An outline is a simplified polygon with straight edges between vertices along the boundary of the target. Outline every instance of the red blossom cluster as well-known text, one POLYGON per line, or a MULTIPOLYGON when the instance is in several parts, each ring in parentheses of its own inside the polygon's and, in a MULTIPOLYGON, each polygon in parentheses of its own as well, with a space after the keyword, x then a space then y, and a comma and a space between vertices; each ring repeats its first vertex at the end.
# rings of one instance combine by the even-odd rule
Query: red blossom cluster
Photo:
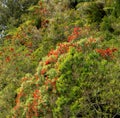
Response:
POLYGON ((117 51, 117 48, 111 48, 113 49, 108 48, 106 49, 96 49, 96 53, 97 51, 101 56, 105 58, 108 57, 113 57, 113 52, 117 51))
POLYGON ((57 56, 53 56, 55 57, 51 57, 46 60, 45 65, 47 65, 53 62, 56 62, 57 60, 57 56))
POLYGON ((26 118, 31 118, 40 116, 37 114, 39 114, 38 111, 38 109, 34 106, 35 104, 36 105, 38 104, 34 102, 34 103, 34 105, 33 104, 33 103, 29 104, 28 104, 27 108, 28 106, 28 110, 26 114, 26 118))
POLYGON ((56 62, 59 56, 60 55, 68 52, 69 48, 72 47, 76 47, 78 50, 79 51, 82 49, 76 44, 69 43, 63 44, 61 43, 57 45, 59 46, 56 50, 52 50, 48 53, 48 57, 50 57, 45 61, 45 65, 47 65, 53 62, 56 62))
POLYGON ((20 94, 17 94, 16 101, 16 107, 15 105, 14 110, 18 110, 20 106, 20 99, 23 95, 23 91, 22 90, 18 93, 20 94))
POLYGON ((78 39, 78 37, 81 33, 81 29, 79 27, 75 27, 71 35, 69 36, 68 37, 68 42, 70 42, 76 39, 77 37, 78 39))
MULTIPOLYGON (((76 43, 69 42, 71 41, 79 36, 80 32, 81 29, 76 27, 76 29, 75 27, 71 36, 72 38, 68 37, 70 38, 67 43, 62 43, 58 44, 58 48, 56 50, 52 50, 48 53, 47 57, 48 56, 46 60, 45 61, 41 61, 40 64, 43 67, 41 71, 40 72, 41 75, 45 75, 49 66, 45 66, 48 65, 52 63, 56 63, 60 55, 67 53, 69 51, 70 47, 74 47, 78 50, 81 51, 81 47, 76 43)), ((40 102, 43 106, 44 105, 46 104, 42 103, 42 97, 39 89, 39 85, 37 83, 36 85, 36 89, 32 94, 33 101, 27 105, 28 111, 27 109, 26 117, 32 118, 33 117, 39 117, 40 113, 44 112, 43 111, 38 109, 39 104, 40 102)), ((49 87, 52 88, 52 92, 56 91, 56 81, 59 79, 56 77, 51 79, 51 77, 50 79, 47 75, 43 77, 45 77, 44 85, 46 89, 47 92, 49 89, 49 87)), ((20 104, 20 100, 23 95, 20 92, 17 97, 16 107, 17 109, 20 104)), ((36 81, 35 81, 36 83, 40 80, 38 75, 36 75, 38 74, 34 75, 34 77, 36 81)), ((28 80, 28 78, 24 78, 23 77, 22 82, 28 80)), ((48 109, 49 113, 51 110, 48 109)))
POLYGON ((48 53, 48 57, 52 55, 58 56, 58 52, 59 54, 58 50, 52 50, 48 53))
POLYGON ((41 70, 41 75, 44 75, 45 74, 47 70, 44 68, 41 70))
POLYGON ((35 99, 39 99, 40 98, 39 93, 40 95, 40 92, 37 88, 33 93, 33 98, 35 99))
MULTIPOLYGON (((45 65, 47 65, 53 62, 56 62, 59 56, 60 55, 66 53, 67 53, 70 47, 77 47, 77 48, 80 52, 81 48, 76 44, 68 43, 65 44, 61 43, 57 45, 59 46, 56 50, 52 50, 48 53, 48 57, 51 57, 49 58, 45 61, 45 65)), ((72 33, 73 34, 68 37, 68 42, 70 42, 78 37, 80 33, 81 29, 79 27, 75 27, 72 33)), ((42 73, 43 75, 43 72, 42 73)))
POLYGON ((28 108, 28 110, 26 114, 26 117, 30 116, 32 118, 33 116, 38 117, 39 116, 38 107, 38 101, 41 100, 41 95, 39 90, 37 88, 35 91, 34 89, 33 95, 33 99, 32 103, 31 103, 27 106, 28 108))

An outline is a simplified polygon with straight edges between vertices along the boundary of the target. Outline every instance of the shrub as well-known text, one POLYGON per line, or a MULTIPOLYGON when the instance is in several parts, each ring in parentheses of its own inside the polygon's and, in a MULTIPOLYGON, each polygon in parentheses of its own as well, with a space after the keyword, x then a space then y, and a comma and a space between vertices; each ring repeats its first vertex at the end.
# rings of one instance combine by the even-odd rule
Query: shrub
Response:
POLYGON ((50 51, 47 56, 43 58, 40 62, 36 72, 34 76, 26 76, 22 79, 22 83, 20 88, 19 88, 16 106, 14 110, 14 115, 19 118, 20 117, 49 117, 53 118, 60 117, 64 118, 69 117, 108 117, 119 116, 119 85, 116 83, 119 83, 119 61, 118 56, 119 50, 116 48, 107 48, 101 47, 101 39, 89 38, 88 39, 77 41, 77 43, 75 39, 65 43, 60 43, 55 50, 50 51))

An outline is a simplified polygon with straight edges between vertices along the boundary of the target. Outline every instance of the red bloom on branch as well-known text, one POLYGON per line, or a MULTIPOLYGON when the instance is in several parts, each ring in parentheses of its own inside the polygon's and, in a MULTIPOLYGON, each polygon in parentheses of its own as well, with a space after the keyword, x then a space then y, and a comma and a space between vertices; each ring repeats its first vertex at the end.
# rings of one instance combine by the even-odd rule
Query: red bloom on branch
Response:
POLYGON ((81 29, 79 27, 75 27, 71 35, 69 36, 68 37, 68 42, 70 42, 76 39, 80 34, 81 29))
POLYGON ((41 72, 42 76, 43 75, 46 73, 46 69, 42 69, 41 72))
POLYGON ((76 36, 78 35, 73 34, 73 35, 68 36, 68 42, 70 42, 78 37, 76 36))
POLYGON ((21 90, 18 94, 15 101, 16 101, 16 106, 14 107, 14 111, 15 110, 19 109, 20 105, 20 99, 23 95, 23 91, 21 90))
POLYGON ((37 88, 33 93, 34 100, 35 99, 39 99, 40 95, 39 97, 39 90, 37 88))
POLYGON ((96 49, 96 53, 97 51, 101 56, 105 58, 106 57, 113 57, 113 52, 117 51, 117 49, 115 48, 111 49, 109 48, 105 49, 96 49))
POLYGON ((53 55, 58 56, 59 53, 58 50, 51 50, 48 54, 48 56, 53 55))
POLYGON ((45 65, 48 65, 49 64, 57 61, 58 55, 54 55, 54 56, 49 58, 49 59, 45 61, 45 65))
POLYGON ((50 61, 48 59, 45 63, 45 65, 51 64, 50 63, 50 61))
POLYGON ((73 31, 73 34, 79 35, 79 33, 81 29, 79 27, 75 27, 73 31))

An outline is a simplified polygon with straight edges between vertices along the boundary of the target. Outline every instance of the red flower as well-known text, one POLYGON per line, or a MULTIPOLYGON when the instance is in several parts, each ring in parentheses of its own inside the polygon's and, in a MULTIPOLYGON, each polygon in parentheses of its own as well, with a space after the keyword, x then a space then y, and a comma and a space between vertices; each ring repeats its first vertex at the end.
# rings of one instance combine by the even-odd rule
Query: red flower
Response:
POLYGON ((73 31, 73 34, 79 35, 79 31, 82 30, 78 27, 75 27, 73 31))
POLYGON ((42 69, 41 72, 42 76, 43 75, 46 73, 46 69, 42 69))
POLYGON ((50 63, 48 59, 45 63, 45 65, 51 64, 50 63))
POLYGON ((48 65, 49 64, 57 61, 58 55, 54 55, 56 56, 51 57, 47 60, 45 61, 45 65, 48 65))
POLYGON ((68 42, 70 42, 78 37, 76 36, 78 35, 72 34, 74 35, 70 35, 68 38, 68 42))
POLYGON ((33 93, 33 97, 36 99, 38 99, 40 97, 39 94, 39 90, 37 88, 33 93))
POLYGON ((112 57, 113 56, 113 52, 117 51, 117 49, 115 48, 112 49, 108 48, 106 49, 96 49, 96 53, 97 52, 103 57, 109 57, 107 56, 112 57))
POLYGON ((15 110, 19 109, 20 105, 20 99, 23 95, 23 91, 21 90, 17 96, 15 102, 16 100, 16 106, 14 107, 14 111, 15 110))
POLYGON ((74 40, 79 36, 80 32, 81 29, 79 27, 75 27, 73 31, 72 35, 68 36, 68 42, 72 42, 70 41, 74 40))

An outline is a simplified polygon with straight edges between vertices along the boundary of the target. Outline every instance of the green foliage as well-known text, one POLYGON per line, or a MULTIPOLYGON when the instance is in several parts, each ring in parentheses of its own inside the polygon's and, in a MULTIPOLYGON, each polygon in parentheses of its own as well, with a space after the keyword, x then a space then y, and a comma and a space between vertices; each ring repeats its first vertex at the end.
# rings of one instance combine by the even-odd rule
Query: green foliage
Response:
POLYGON ((78 4, 82 2, 89 2, 93 0, 70 0, 69 3, 69 7, 71 8, 75 8, 77 5, 78 4))
POLYGON ((0 13, 0 22, 1 26, 0 28, 3 30, 6 26, 6 29, 12 29, 14 27, 16 28, 17 27, 22 23, 21 19, 21 15, 29 12, 26 10, 30 7, 29 6, 36 4, 38 4, 36 3, 40 0, 33 0, 35 1, 31 0, 20 0, 22 1, 16 0, 6 0, 8 1, 4 0, 0 0, 0 10, 1 8, 0 13))
MULTIPOLYGON (((29 90, 26 91, 26 86, 21 85, 20 89, 23 90, 23 93, 27 94, 28 97, 20 96, 22 100, 20 106, 17 110, 18 112, 21 108, 24 110, 25 104, 31 104, 26 110, 25 114, 23 116, 26 114, 29 116, 46 117, 48 116, 53 117, 64 117, 62 118, 71 117, 81 117, 79 116, 86 117, 112 117, 119 112, 119 108, 118 101, 114 101, 114 99, 119 99, 119 94, 116 94, 118 90, 119 86, 114 83, 119 82, 119 74, 117 74, 119 71, 119 66, 118 51, 115 58, 111 51, 117 49, 96 49, 104 46, 100 39, 96 40, 91 38, 87 39, 82 41, 84 42, 66 43, 60 44, 56 49, 51 51, 40 63, 37 69, 37 72, 32 80, 29 78, 22 83, 32 82, 29 87, 29 90), (37 98, 37 103, 38 107, 36 109, 34 101, 35 97, 31 95, 34 90, 37 90, 40 97, 37 98), (30 113, 34 111, 33 115, 30 113), (29 103, 28 100, 32 100, 29 103), (44 108, 41 106, 46 106, 44 108), (30 109, 32 107, 35 109, 30 109), (34 89, 33 91, 33 87, 35 87, 34 89)), ((20 114, 24 112, 23 111, 22 110, 20 114)))
POLYGON ((112 25, 112 20, 115 18, 111 17, 113 18, 109 17, 107 17, 107 16, 103 18, 103 22, 101 24, 101 30, 106 31, 108 31, 113 32, 114 30, 111 25, 112 25))
POLYGON ((114 7, 113 14, 114 16, 118 18, 120 14, 120 1, 118 0, 116 0, 113 7, 114 7))
POLYGON ((102 2, 91 2, 93 3, 88 3, 87 7, 86 8, 86 14, 89 16, 87 17, 89 22, 92 23, 94 23, 95 22, 99 24, 102 20, 102 19, 106 14, 103 8, 104 8, 104 3, 102 2))
POLYGON ((0 118, 42 118, 77 118, 81 117, 86 118, 102 117, 106 118, 110 117, 120 117, 120 95, 118 90, 120 89, 119 85, 120 71, 120 46, 119 13, 119 0, 107 0, 103 1, 95 0, 61 0, 63 1, 55 0, 15 0, 7 0, 9 1, 0 0, 5 4, 0 3, 1 30, 3 33, 0 40, 0 113, 0 118))
POLYGON ((15 105, 14 98, 15 100, 16 93, 15 91, 20 84, 20 80, 27 72, 33 73, 34 65, 35 64, 31 63, 31 56, 29 54, 29 50, 27 49, 23 46, 17 47, 19 46, 12 45, 12 44, 8 46, 9 43, 6 41, 4 41, 4 45, 0 50, 0 68, 0 74, 1 72, 0 79, 0 92, 1 96, 0 103, 1 103, 0 105, 2 110, 0 114, 0 117, 3 118, 1 117, 5 116, 10 113, 10 109, 15 105))

